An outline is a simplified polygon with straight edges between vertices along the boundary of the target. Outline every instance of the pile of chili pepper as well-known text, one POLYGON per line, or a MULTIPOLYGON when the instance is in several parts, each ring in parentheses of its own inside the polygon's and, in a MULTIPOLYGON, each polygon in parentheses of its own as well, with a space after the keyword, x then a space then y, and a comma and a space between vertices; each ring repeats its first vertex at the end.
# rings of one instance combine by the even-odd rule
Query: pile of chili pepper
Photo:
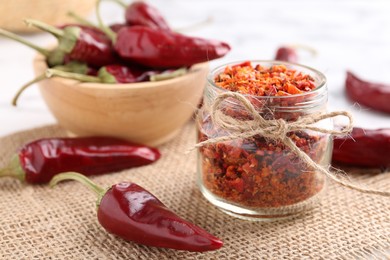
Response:
MULTIPOLYGON (((58 40, 58 44, 54 49, 48 50, 35 45, 10 32, 0 29, 0 35, 7 37, 26 45, 36 50, 46 57, 47 63, 50 69, 64 70, 60 73, 49 72, 28 83, 31 84, 43 79, 48 75, 76 79, 85 82, 114 83, 129 83, 153 80, 162 80, 182 75, 188 68, 197 63, 205 62, 222 57, 230 51, 230 46, 225 42, 188 36, 174 31, 170 27, 159 11, 154 7, 142 1, 137 1, 128 5, 122 4, 126 7, 124 23, 105 26, 101 20, 99 8, 96 9, 99 22, 99 26, 82 23, 75 23, 54 27, 35 20, 25 20, 27 24, 54 35, 58 40), (90 68, 87 72, 83 73, 78 70, 69 70, 67 63, 78 62, 90 68)), ((27 89, 28 84, 21 89, 27 89)), ((101 1, 97 0, 98 6, 101 1)))

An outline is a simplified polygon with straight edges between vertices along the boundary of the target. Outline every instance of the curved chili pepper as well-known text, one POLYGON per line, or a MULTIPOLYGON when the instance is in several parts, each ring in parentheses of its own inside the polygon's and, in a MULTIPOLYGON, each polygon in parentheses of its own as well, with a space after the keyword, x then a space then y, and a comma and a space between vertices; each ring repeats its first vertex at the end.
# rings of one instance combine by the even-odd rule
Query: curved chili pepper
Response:
POLYGON ((123 182, 113 185, 108 189, 103 189, 84 176, 76 173, 63 173, 56 176, 51 180, 50 185, 53 186, 59 182, 65 180, 75 180, 80 182, 92 190, 98 195, 97 208, 97 218, 102 227, 108 232, 118 236, 125 240, 132 241, 139 244, 150 246, 183 250, 200 252, 219 249, 224 244, 221 240, 199 227, 185 220, 177 215, 169 209, 155 196, 137 184, 129 182, 123 182))
POLYGON ((37 140, 24 145, 12 159, 8 166, 0 171, 0 177, 13 177, 32 184, 39 184, 48 182, 56 174, 66 171, 78 171, 85 175, 93 175, 118 171, 125 169, 149 164, 159 159, 161 155, 157 149, 142 145, 129 142, 121 139, 110 137, 80 137, 78 138, 50 138, 37 140))
POLYGON ((26 20, 27 23, 56 36, 59 42, 57 49, 62 51, 63 55, 59 55, 55 57, 49 57, 50 64, 60 65, 64 63, 64 58, 66 54, 71 60, 74 60, 84 62, 92 66, 99 67, 110 64, 116 63, 117 59, 113 51, 111 40, 107 37, 99 30, 93 27, 87 28, 89 27, 83 25, 73 26, 65 26, 64 29, 59 29, 35 20, 26 20))
POLYGON ((157 8, 154 7, 143 1, 135 1, 130 4, 126 9, 125 13, 125 17, 127 24, 132 25, 141 25, 157 29, 168 30, 172 30, 168 24, 157 8))
POLYGON ((390 167, 390 128, 371 130, 359 128, 354 128, 349 137, 336 137, 334 140, 334 145, 332 161, 336 163, 340 163, 350 165, 368 167, 390 167))
POLYGON ((283 47, 278 48, 278 49, 275 56, 275 60, 281 61, 294 62, 298 62, 298 55, 295 49, 294 48, 282 46, 283 47))
POLYGON ((108 83, 108 84, 123 83, 130 83, 146 81, 157 81, 169 79, 176 77, 181 76, 187 73, 187 68, 182 68, 175 70, 167 70, 163 71, 155 70, 150 70, 142 69, 138 67, 132 67, 121 65, 115 64, 113 65, 108 65, 100 68, 96 76, 91 76, 74 73, 53 69, 47 69, 46 74, 45 73, 46 78, 55 77, 59 77, 77 80, 83 82, 108 83))
POLYGON ((345 86, 346 86, 346 92, 349 98, 354 101, 358 103, 376 110, 381 111, 386 113, 390 113, 390 85, 387 85, 379 83, 374 83, 362 80, 352 73, 348 71, 347 74, 345 86))
POLYGON ((226 43, 215 40, 208 40, 200 38, 186 36, 175 32, 160 30, 142 26, 133 26, 123 28, 119 30, 114 44, 114 48, 117 53, 122 59, 137 63, 148 67, 159 68, 164 68, 187 67, 197 63, 213 60, 225 56, 230 50, 230 46, 226 43))
POLYGON ((158 9, 143 1, 135 1, 128 5, 121 0, 111 0, 125 8, 125 19, 127 25, 138 25, 145 26, 158 29, 167 30, 171 30, 168 24, 158 9))

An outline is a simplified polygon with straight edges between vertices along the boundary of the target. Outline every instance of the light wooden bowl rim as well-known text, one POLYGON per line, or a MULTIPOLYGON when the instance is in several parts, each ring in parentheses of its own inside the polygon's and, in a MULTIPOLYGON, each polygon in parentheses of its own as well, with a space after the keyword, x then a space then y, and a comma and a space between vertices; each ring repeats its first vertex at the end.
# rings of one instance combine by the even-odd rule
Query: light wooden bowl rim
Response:
MULTIPOLYGON (((209 68, 209 62, 202 62, 204 63, 193 64, 186 74, 181 76, 170 79, 160 81, 152 82, 127 83, 126 84, 120 83, 113 84, 101 83, 86 83, 71 79, 67 79, 56 77, 50 78, 50 80, 61 82, 66 82, 73 85, 77 83, 78 87, 89 89, 135 89, 156 88, 160 88, 164 86, 168 86, 172 83, 184 80, 192 76, 190 74, 199 69, 204 69, 209 68)), ((34 66, 41 72, 37 72, 38 75, 43 73, 48 67, 45 61, 45 57, 41 54, 38 53, 33 60, 34 66)))

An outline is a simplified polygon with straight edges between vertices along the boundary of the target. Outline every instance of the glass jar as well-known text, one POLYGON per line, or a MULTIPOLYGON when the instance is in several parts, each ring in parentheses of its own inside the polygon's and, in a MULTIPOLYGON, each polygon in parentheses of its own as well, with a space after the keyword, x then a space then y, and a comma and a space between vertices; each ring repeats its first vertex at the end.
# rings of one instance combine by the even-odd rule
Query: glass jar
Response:
MULTIPOLYGON (((213 204, 227 213, 241 218, 253 220, 271 220, 289 217, 305 211, 317 205, 326 186, 325 176, 311 169, 283 144, 278 141, 270 141, 259 135, 248 138, 239 139, 207 144, 198 149, 198 184, 203 195, 213 204)), ((314 81, 315 87, 312 91, 301 94, 286 96, 261 96, 245 95, 261 116, 268 120, 282 119, 288 122, 294 121, 300 116, 309 116, 315 113, 326 112, 327 98, 326 78, 322 73, 306 66, 284 62, 274 61, 251 61, 254 65, 258 64, 264 67, 283 64, 288 68, 310 75, 314 81)), ((220 66, 209 73, 207 86, 204 93, 203 106, 197 116, 198 141, 202 142, 210 139, 231 134, 227 130, 217 127, 211 119, 209 110, 217 95, 228 91, 217 86, 214 81, 215 77, 224 71, 225 67, 241 63, 237 62, 220 66)), ((330 135, 308 130, 302 130, 288 133, 288 137, 293 140, 298 147, 307 154, 317 163, 323 165, 329 165, 333 143, 330 135)), ((242 105, 236 99, 225 99, 221 106, 223 113, 233 117, 243 118, 248 117, 248 113, 242 105)), ((332 119, 326 119, 315 124, 315 126, 329 129, 333 128, 332 119)))

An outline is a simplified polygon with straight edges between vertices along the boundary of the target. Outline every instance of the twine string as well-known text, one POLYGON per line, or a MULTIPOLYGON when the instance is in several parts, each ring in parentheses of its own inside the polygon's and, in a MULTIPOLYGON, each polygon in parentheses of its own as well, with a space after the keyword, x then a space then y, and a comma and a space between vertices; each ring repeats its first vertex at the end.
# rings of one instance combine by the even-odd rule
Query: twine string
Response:
MULTIPOLYGON (((323 174, 333 181, 340 185, 363 193, 372 194, 390 197, 390 192, 366 188, 352 183, 351 181, 342 179, 339 176, 313 161, 310 156, 303 151, 289 138, 287 134, 292 131, 309 130, 327 134, 337 135, 351 133, 353 126, 353 117, 349 112, 343 111, 338 111, 327 113, 322 113, 307 115, 299 117, 296 121, 288 122, 282 119, 267 120, 258 113, 250 101, 241 94, 234 92, 227 92, 218 95, 209 110, 212 122, 216 126, 230 133, 229 135, 212 138, 196 144, 194 148, 202 147, 209 144, 227 141, 237 139, 243 139, 252 137, 256 135, 260 135, 268 140, 279 141, 285 145, 310 168, 323 174), (240 102, 252 118, 249 120, 238 119, 225 114, 221 108, 224 101, 232 98, 240 102), (343 116, 348 118, 349 122, 344 128, 337 130, 324 128, 313 125, 322 120, 332 118, 337 116, 343 116)), ((346 174, 340 169, 335 172, 346 174)))

